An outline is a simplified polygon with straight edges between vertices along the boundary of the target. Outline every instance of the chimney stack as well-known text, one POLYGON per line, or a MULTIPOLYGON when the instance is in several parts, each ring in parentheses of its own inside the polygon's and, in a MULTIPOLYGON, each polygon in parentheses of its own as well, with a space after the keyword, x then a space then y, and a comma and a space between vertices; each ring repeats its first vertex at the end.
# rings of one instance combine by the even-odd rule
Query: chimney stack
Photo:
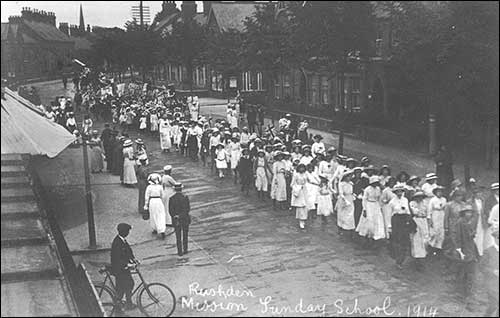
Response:
POLYGON ((68 36, 69 36, 69 27, 68 23, 64 22, 66 23, 59 23, 59 30, 68 36))
POLYGON ((208 15, 211 9, 212 3, 214 1, 203 1, 203 12, 205 16, 209 16, 208 15))
POLYGON ((181 11, 183 19, 185 19, 185 21, 187 21, 191 19, 195 16, 197 12, 197 8, 196 3, 195 1, 183 1, 181 7, 181 11))

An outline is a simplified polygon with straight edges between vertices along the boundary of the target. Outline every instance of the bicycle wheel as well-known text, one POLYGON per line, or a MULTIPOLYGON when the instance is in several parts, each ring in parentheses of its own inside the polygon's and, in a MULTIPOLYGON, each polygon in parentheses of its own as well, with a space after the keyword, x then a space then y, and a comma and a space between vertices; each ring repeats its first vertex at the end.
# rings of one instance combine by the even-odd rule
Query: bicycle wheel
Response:
POLYGON ((176 300, 175 296, 173 292, 170 288, 163 284, 159 283, 151 283, 140 290, 138 297, 138 304, 140 309, 146 316, 151 317, 168 317, 174 312, 176 305, 176 300))
POLYGON ((102 305, 107 317, 113 317, 116 312, 115 309, 115 293, 109 286, 99 284, 94 286, 97 292, 97 294, 100 299, 102 305))

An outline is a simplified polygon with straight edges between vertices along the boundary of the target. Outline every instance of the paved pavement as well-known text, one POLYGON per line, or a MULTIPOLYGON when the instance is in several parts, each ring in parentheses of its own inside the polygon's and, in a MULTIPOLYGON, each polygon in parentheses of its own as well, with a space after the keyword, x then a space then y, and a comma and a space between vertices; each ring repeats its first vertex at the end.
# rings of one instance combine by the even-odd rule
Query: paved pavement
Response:
MULTIPOLYGON (((210 170, 175 153, 167 154, 160 153, 158 141, 143 135, 150 153, 151 169, 159 169, 166 164, 174 165, 173 177, 184 183, 192 204, 193 223, 190 229, 190 253, 183 257, 176 256, 175 239, 171 234, 163 241, 153 236, 148 225, 137 213, 137 190, 120 186, 118 177, 107 174, 92 174, 92 191, 99 245, 105 248, 109 246, 114 235, 116 224, 124 221, 133 225, 130 241, 138 258, 143 259, 143 273, 148 280, 161 282, 171 286, 179 299, 175 316, 320 316, 377 315, 396 316, 415 316, 419 315, 460 316, 480 315, 485 295, 479 287, 476 292, 476 305, 473 311, 468 311, 454 298, 453 285, 443 273, 444 265, 440 260, 429 260, 427 270, 422 273, 415 272, 410 261, 403 270, 398 270, 383 246, 378 250, 364 250, 347 238, 338 235, 332 218, 326 226, 318 220, 309 223, 306 231, 299 231, 294 216, 290 211, 273 211, 270 200, 257 200, 255 193, 244 196, 230 179, 219 181, 210 170), (205 306, 197 307, 195 302, 205 302, 205 306)), ((85 249, 87 244, 87 232, 81 149, 70 148, 54 159, 40 159, 37 165, 45 184, 71 250, 85 249)), ((108 250, 76 255, 77 261, 83 261, 95 281, 103 280, 97 271, 102 264, 109 261, 108 250)))

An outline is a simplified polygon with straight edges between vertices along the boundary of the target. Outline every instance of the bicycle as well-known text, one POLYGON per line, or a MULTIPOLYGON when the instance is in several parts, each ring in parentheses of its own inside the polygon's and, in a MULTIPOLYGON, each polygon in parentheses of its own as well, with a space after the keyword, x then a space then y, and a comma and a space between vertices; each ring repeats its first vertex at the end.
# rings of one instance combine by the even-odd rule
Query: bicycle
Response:
MULTIPOLYGON (((131 273, 139 276, 141 283, 132 291, 132 297, 136 294, 136 302, 139 309, 142 313, 148 317, 168 317, 174 312, 176 305, 176 297, 172 290, 164 284, 160 283, 147 283, 138 268, 138 264, 135 264, 131 273)), ((107 264, 99 270, 99 273, 105 275, 105 279, 103 283, 96 284, 95 288, 108 317, 112 317, 118 312, 119 302, 122 300, 117 300, 117 294, 115 285, 111 277, 111 265, 107 264)))

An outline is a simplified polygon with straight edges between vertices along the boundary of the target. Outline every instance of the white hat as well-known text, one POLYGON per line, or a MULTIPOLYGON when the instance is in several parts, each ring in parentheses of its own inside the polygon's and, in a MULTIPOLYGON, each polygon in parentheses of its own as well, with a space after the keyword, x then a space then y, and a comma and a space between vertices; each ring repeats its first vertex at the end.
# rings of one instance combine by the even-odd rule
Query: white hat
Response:
POLYGON ((172 170, 172 166, 171 165, 168 165, 164 166, 163 170, 166 171, 171 171, 172 170))
POLYGON ((497 182, 492 184, 491 185, 491 190, 498 190, 499 188, 499 183, 497 182))
POLYGON ((400 191, 405 191, 406 188, 405 188, 404 184, 398 183, 400 184, 396 184, 393 188, 392 190, 393 192, 400 191))
POLYGON ((372 176, 370 177, 369 178, 369 183, 370 185, 376 183, 376 182, 380 182, 380 180, 379 176, 372 176))
POLYGON ((156 183, 158 184, 160 180, 160 175, 157 173, 153 173, 148 176, 148 180, 150 184, 154 184, 156 183))
POLYGON ((426 175, 426 181, 434 180, 438 178, 436 174, 434 173, 429 173, 427 174, 426 175))
POLYGON ((128 139, 129 140, 124 141, 123 146, 126 147, 132 146, 133 144, 132 140, 128 139))

